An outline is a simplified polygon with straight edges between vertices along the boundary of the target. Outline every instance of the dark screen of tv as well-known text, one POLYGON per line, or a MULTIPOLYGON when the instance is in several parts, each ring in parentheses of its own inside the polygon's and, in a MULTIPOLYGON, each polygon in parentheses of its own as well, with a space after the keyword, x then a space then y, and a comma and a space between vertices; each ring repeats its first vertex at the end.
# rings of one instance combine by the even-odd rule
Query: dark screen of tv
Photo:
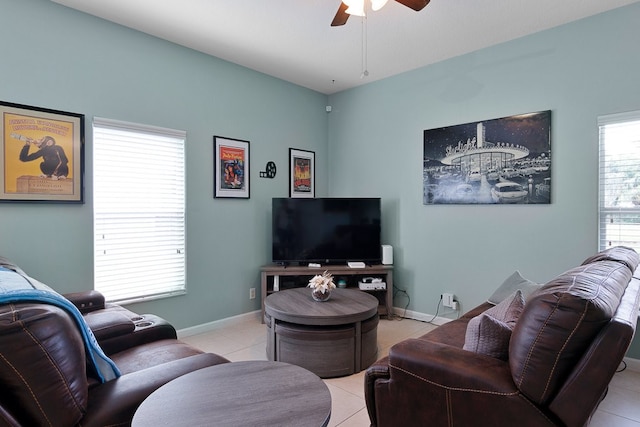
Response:
POLYGON ((272 262, 281 264, 302 263, 338 264, 354 261, 360 261, 369 264, 379 264, 381 260, 381 198, 273 198, 272 207, 272 262))

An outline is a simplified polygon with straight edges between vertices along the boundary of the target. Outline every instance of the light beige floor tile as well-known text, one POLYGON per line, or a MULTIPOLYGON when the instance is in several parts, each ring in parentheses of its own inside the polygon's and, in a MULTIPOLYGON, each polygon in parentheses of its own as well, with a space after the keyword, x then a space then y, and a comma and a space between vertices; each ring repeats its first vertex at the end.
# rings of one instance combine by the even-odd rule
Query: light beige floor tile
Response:
POLYGON ((379 322, 378 329, 378 343, 379 347, 384 348, 389 347, 403 339, 408 338, 418 331, 425 327, 421 322, 412 321, 405 319, 400 321, 394 320, 384 320, 384 319, 379 322))
POLYGON ((242 343, 230 338, 219 330, 209 332, 182 338, 181 340, 198 348, 206 352, 213 352, 222 355, 242 349, 245 345, 242 343))
POLYGON ((425 323, 423 327, 417 330, 417 331, 410 335, 410 337, 415 338, 419 337, 437 328, 437 325, 429 324, 425 323))
POLYGON ((365 408, 364 400, 338 387, 328 384, 327 383, 332 399, 331 418, 329 423, 329 427, 336 426, 343 422, 354 415, 361 410, 365 408))
POLYGON ((364 408, 355 414, 339 424, 337 427, 366 427, 370 426, 370 422, 367 410, 364 408))
POLYGON ((402 319, 397 317, 393 320, 381 319, 378 326, 378 330, 379 334, 384 334, 388 332, 392 333, 396 338, 402 338, 410 335, 422 329, 431 325, 427 323, 408 319, 402 319))
POLYGON ((324 380, 326 383, 341 389, 350 393, 364 400, 364 377, 365 371, 361 371, 361 372, 353 375, 342 377, 327 379, 324 380))
POLYGON ((597 410, 594 415, 588 427, 640 427, 640 423, 617 415, 611 414, 601 410, 597 410))
POLYGON ((640 393, 612 386, 610 386, 606 397, 600 404, 598 408, 600 410, 612 414, 618 415, 636 422, 640 422, 640 405, 637 403, 640 402, 640 393))
POLYGON ((640 372, 634 371, 627 368, 622 371, 615 374, 611 382, 611 386, 621 388, 628 390, 633 391, 640 393, 640 372))
POLYGON ((267 329, 265 325, 261 324, 241 324, 239 325, 235 325, 221 331, 225 335, 234 338, 236 341, 246 343, 249 345, 254 345, 258 343, 266 343, 267 329))
POLYGON ((218 338, 225 337, 221 329, 215 329, 210 331, 203 333, 181 337, 179 339, 192 345, 196 346, 203 344, 207 344, 209 340, 217 339, 218 338))
POLYGON ((262 360, 268 360, 266 352, 265 344, 259 344, 249 347, 247 347, 237 351, 225 354, 223 356, 232 361, 239 361, 262 360))
POLYGON ((261 346, 266 347, 266 332, 264 332, 265 337, 262 336, 262 334, 259 336, 244 336, 239 335, 225 334, 226 338, 230 341, 233 341, 237 347, 242 348, 250 347, 258 345, 263 345, 261 346))

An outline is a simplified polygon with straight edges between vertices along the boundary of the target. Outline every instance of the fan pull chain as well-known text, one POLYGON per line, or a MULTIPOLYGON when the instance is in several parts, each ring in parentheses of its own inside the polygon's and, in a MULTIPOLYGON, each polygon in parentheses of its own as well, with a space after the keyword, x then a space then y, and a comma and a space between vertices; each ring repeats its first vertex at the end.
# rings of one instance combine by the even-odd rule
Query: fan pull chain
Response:
POLYGON ((368 69, 368 60, 367 56, 368 52, 367 45, 367 19, 366 14, 362 17, 362 69, 361 80, 369 75, 368 69))

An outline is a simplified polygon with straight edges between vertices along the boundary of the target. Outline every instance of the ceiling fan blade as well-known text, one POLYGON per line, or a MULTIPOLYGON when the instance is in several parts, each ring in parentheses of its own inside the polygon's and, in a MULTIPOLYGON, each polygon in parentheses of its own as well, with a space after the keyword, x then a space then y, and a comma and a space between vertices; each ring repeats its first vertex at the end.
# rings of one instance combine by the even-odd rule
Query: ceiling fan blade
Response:
POLYGON ((397 2, 402 4, 416 11, 419 11, 426 7, 430 1, 431 0, 396 0, 397 2))
POLYGON ((340 26, 345 25, 350 15, 346 13, 348 6, 341 2, 338 10, 331 24, 331 26, 340 26))

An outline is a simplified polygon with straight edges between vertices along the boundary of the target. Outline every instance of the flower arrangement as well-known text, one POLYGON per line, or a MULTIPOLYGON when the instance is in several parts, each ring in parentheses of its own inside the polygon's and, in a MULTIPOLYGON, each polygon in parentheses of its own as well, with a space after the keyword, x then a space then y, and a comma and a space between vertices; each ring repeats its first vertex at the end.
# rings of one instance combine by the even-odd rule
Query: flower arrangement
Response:
POLYGON ((332 275, 326 271, 321 275, 316 275, 311 279, 309 281, 308 287, 312 288, 312 295, 316 300, 323 301, 329 298, 332 289, 336 288, 332 275))

